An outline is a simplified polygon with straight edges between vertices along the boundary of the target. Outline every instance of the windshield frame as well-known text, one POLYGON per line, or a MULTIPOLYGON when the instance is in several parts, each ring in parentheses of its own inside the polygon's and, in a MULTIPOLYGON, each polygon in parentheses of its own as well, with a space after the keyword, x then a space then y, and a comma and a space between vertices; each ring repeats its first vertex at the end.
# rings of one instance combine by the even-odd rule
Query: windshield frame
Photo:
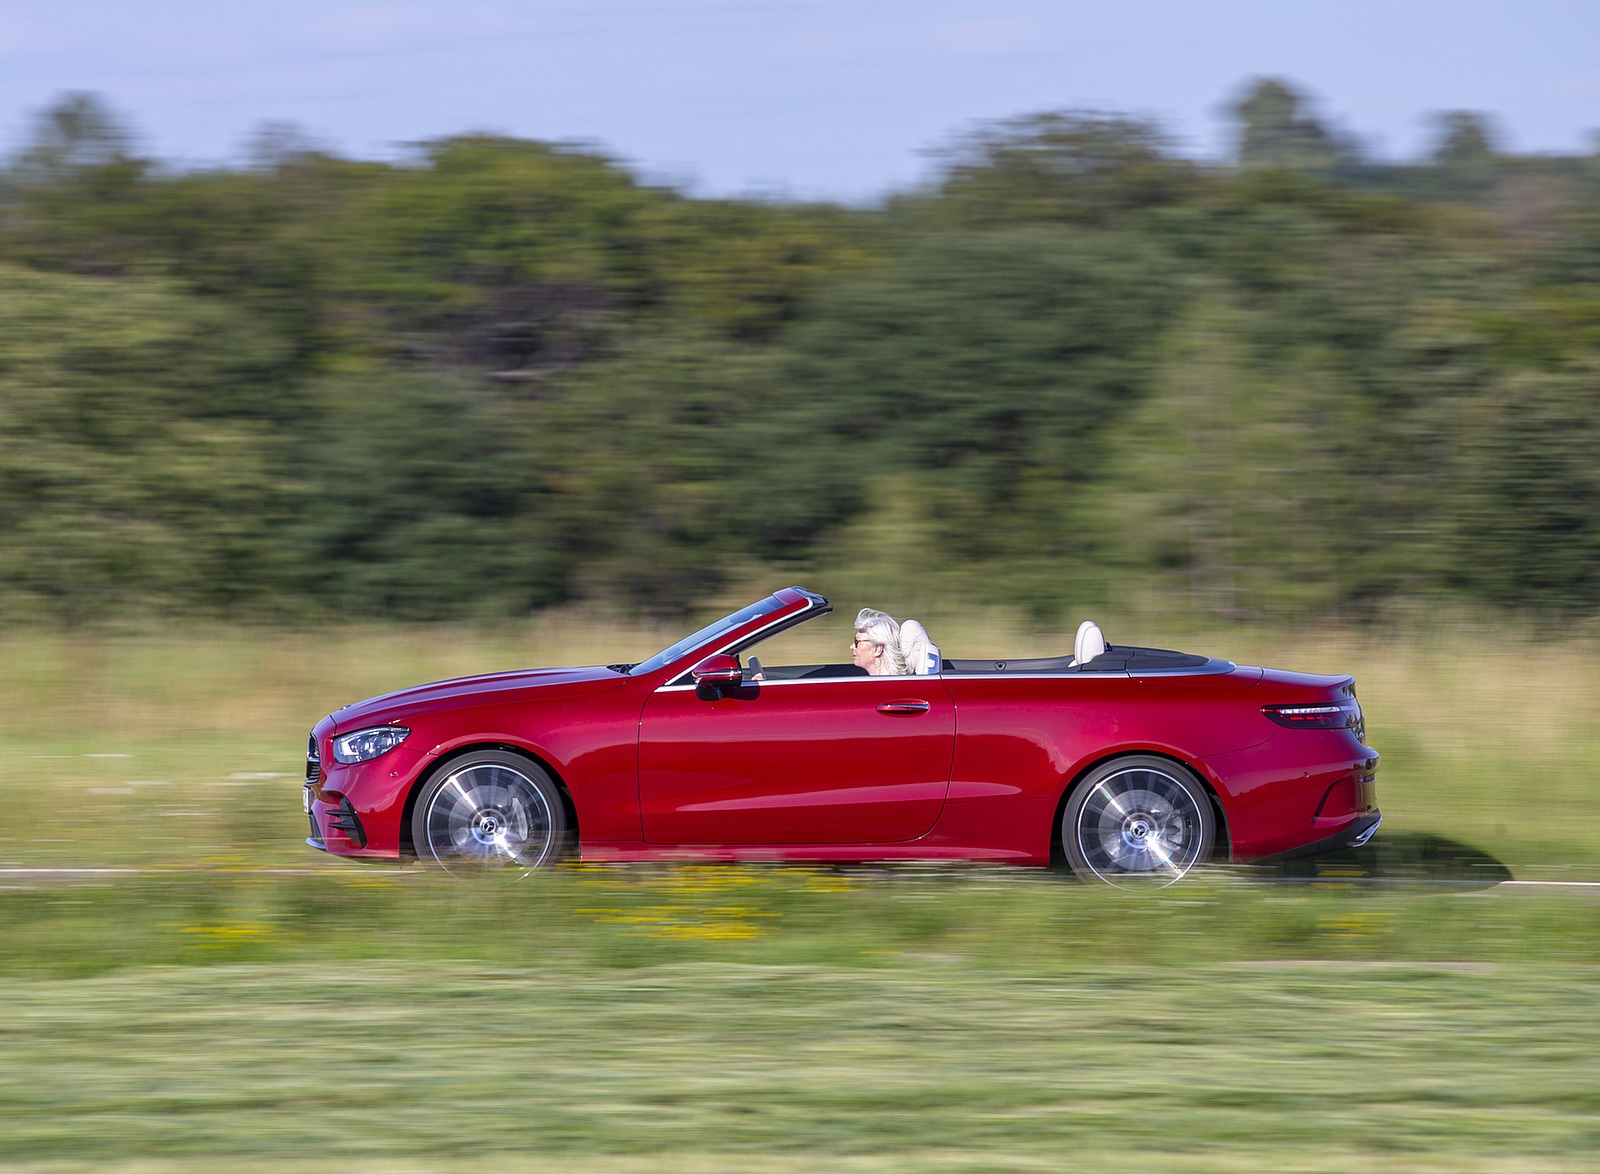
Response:
POLYGON ((629 675, 642 676, 667 667, 702 646, 713 642, 758 619, 766 618, 790 605, 773 594, 709 624, 634 666, 629 675))

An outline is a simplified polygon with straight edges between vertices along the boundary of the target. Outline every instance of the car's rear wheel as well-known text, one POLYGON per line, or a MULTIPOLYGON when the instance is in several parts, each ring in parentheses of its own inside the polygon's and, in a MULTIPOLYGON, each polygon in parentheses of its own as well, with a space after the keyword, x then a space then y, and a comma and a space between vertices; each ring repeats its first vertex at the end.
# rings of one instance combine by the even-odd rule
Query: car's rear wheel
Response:
POLYGON ((1159 886, 1173 883, 1210 858, 1215 841, 1215 815, 1205 788, 1191 771, 1167 759, 1150 756, 1128 756, 1102 764, 1086 776, 1069 797, 1062 819, 1062 846, 1070 866, 1079 877, 1125 887, 1159 886))
POLYGON ((419 859, 454 872, 492 868, 526 871, 555 862, 564 846, 567 821, 561 795, 550 775, 528 759, 501 751, 478 751, 443 765, 427 780, 418 796, 412 815, 413 842, 419 859))

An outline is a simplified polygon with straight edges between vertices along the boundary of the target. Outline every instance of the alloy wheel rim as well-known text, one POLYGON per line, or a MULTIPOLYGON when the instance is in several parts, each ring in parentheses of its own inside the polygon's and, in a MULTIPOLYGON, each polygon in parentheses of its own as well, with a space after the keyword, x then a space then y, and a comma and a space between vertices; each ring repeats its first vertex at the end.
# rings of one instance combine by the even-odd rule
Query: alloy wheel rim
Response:
POLYGON ((1113 774, 1095 784, 1078 814, 1074 831, 1082 857, 1099 878, 1119 887, 1160 887, 1177 881, 1197 863, 1203 836, 1203 814, 1191 789, 1172 776, 1149 768, 1131 768, 1113 774))
POLYGON ((526 871, 540 866, 550 854, 554 840, 554 825, 551 810, 543 792, 528 776, 510 766, 479 762, 451 775, 430 799, 426 819, 427 850, 448 872, 460 868, 510 867, 526 871))

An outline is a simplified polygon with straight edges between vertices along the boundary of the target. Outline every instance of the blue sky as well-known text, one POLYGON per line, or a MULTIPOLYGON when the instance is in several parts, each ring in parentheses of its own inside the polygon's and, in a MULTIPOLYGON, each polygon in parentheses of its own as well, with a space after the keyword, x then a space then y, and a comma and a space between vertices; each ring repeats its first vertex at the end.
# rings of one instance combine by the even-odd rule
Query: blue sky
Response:
POLYGON ((974 123, 1047 109, 1088 106, 1154 116, 1194 154, 1221 154, 1229 145, 1227 109, 1248 79, 1266 74, 1291 79, 1312 95, 1324 117, 1389 158, 1417 153, 1428 144, 1430 113, 1464 108, 1490 113, 1506 147, 1524 151, 1586 152, 1600 123, 1600 0, 1193 0, 983 0, 275 0, 271 5, 209 0, 0 0, 0 147, 16 149, 38 111, 67 89, 101 92, 140 134, 143 149, 178 164, 237 161, 251 133, 265 122, 293 122, 330 150, 361 157, 395 157, 407 143, 472 130, 597 144, 653 179, 678 183, 700 194, 767 193, 866 201, 927 174, 929 152, 974 123))

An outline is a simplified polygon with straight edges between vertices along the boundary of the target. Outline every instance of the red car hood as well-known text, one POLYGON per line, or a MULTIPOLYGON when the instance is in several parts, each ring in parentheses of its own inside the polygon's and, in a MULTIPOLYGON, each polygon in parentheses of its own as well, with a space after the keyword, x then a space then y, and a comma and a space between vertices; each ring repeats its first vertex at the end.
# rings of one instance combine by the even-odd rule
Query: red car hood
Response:
POLYGON ((404 720, 405 714, 451 708, 492 700, 510 700, 498 695, 526 691, 541 697, 569 696, 603 691, 629 679, 615 671, 601 666, 520 670, 471 676, 423 684, 354 703, 336 710, 332 715, 338 732, 383 722, 404 720))

